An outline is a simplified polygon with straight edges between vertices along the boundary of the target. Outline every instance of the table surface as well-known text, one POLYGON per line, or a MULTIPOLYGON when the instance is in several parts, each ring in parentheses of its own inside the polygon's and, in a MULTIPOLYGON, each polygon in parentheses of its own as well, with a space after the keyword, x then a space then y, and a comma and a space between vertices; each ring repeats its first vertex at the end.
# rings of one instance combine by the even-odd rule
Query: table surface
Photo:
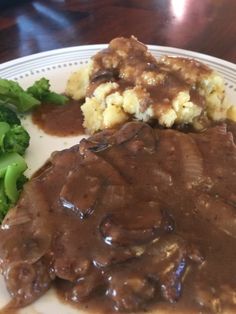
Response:
POLYGON ((43 51, 64 47, 88 44, 107 43, 114 37, 135 35, 143 43, 182 48, 207 54, 236 63, 236 0, 111 0, 41 0, 33 1, 13 0, 5 1, 5 6, 3 0, 0 10, 0 63, 19 57, 43 51))

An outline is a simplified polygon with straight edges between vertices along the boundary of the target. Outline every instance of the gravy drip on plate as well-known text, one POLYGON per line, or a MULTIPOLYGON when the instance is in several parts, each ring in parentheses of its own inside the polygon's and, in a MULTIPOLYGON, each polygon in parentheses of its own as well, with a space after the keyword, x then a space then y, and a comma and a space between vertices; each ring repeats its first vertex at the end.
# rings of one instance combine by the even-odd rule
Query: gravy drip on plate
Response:
POLYGON ((77 135, 85 133, 83 126, 83 116, 80 107, 82 103, 81 101, 69 100, 69 103, 59 106, 52 104, 43 104, 33 112, 32 117, 32 121, 40 128, 48 134, 58 136, 70 136, 77 135))
POLYGON ((142 312, 156 308, 158 313, 236 313, 235 297, 236 285, 235 269, 236 255, 236 152, 235 140, 236 130, 235 124, 223 124, 212 127, 201 133, 185 133, 174 130, 163 130, 152 128, 145 123, 129 122, 117 130, 107 130, 97 134, 69 149, 53 154, 50 161, 27 184, 16 207, 10 210, 2 225, 0 232, 0 265, 9 291, 13 299, 12 306, 21 307, 32 302, 41 296, 54 282, 64 300, 87 308, 88 313, 142 312))

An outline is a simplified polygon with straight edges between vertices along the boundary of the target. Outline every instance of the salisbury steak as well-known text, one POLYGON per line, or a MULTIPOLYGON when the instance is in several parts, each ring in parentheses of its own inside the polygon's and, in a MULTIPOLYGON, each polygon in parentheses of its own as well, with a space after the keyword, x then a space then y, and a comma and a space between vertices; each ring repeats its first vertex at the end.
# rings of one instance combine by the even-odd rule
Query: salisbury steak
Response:
POLYGON ((156 304, 161 311, 188 313, 236 313, 235 293, 236 289, 235 264, 236 258, 236 149, 233 136, 227 129, 236 130, 234 125, 220 124, 200 133, 185 133, 174 130, 166 130, 154 129, 144 123, 132 122, 124 125, 118 130, 107 130, 93 136, 70 149, 55 153, 42 169, 28 182, 16 207, 10 210, 1 227, 0 234, 0 267, 15 306, 20 307, 31 303, 46 291, 54 281, 66 300, 77 303, 89 302, 95 298, 100 306, 99 311, 145 311, 156 304))

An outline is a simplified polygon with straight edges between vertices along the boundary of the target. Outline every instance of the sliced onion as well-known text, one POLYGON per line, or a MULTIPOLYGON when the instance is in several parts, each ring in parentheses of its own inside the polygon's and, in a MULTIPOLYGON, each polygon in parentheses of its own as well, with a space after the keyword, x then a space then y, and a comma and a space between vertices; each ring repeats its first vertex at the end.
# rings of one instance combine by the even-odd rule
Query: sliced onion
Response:
POLYGON ((233 136, 233 133, 227 130, 227 126, 226 124, 222 124, 212 128, 207 132, 211 134, 210 141, 213 142, 217 142, 219 146, 220 145, 222 144, 222 140, 225 143, 230 143, 236 150, 235 141, 235 140, 233 136))
POLYGON ((1 228, 4 229, 8 229, 14 226, 24 224, 32 220, 32 216, 31 218, 29 212, 26 211, 17 207, 15 207, 11 209, 10 210, 2 223, 1 228))
POLYGON ((227 133, 227 128, 226 124, 222 124, 214 128, 215 134, 224 135, 228 134, 227 133))
POLYGON ((38 233, 37 231, 33 233, 29 230, 18 229, 13 231, 7 231, 6 230, 7 234, 4 233, 4 238, 2 238, 2 242, 0 248, 1 257, 7 262, 16 261, 22 261, 27 262, 31 264, 36 262, 43 256, 45 255, 49 248, 51 244, 51 234, 47 232, 43 233, 38 233))
POLYGON ((24 249, 25 247, 23 259, 29 263, 34 263, 36 262, 47 253, 51 245, 51 234, 47 232, 38 232, 36 231, 31 238, 28 239, 28 242, 24 242, 24 249))
POLYGON ((203 179, 203 161, 202 156, 193 138, 186 134, 182 133, 178 133, 178 139, 182 156, 182 163, 184 179, 185 182, 187 187, 190 188, 194 186, 199 184, 203 179))
POLYGON ((196 203, 196 208, 201 217, 212 224, 219 229, 234 238, 236 238, 236 212, 235 207, 228 204, 221 199, 211 196, 207 194, 202 194, 197 198, 196 203))

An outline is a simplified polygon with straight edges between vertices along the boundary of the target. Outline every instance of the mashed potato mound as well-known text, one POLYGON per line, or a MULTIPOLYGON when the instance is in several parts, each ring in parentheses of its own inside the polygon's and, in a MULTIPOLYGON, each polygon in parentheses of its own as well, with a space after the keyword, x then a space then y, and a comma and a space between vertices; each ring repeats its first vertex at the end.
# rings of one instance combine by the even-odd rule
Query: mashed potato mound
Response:
POLYGON ((72 73, 67 83, 65 93, 69 96, 76 100, 80 100, 86 96, 86 90, 89 84, 89 77, 92 70, 92 62, 90 62, 85 66, 81 67, 78 71, 72 73))
POLYGON ((91 133, 123 123, 128 120, 135 119, 147 122, 154 120, 164 127, 171 127, 175 124, 192 124, 195 128, 202 129, 207 120, 222 120, 227 117, 236 120, 235 108, 231 108, 225 99, 225 91, 223 79, 214 71, 207 66, 195 60, 186 58, 165 56, 159 59, 154 58, 145 45, 139 42, 134 37, 128 38, 117 38, 111 41, 108 48, 96 54, 88 66, 71 75, 65 92, 74 99, 85 98, 85 101, 81 108, 84 115, 84 127, 91 133))

